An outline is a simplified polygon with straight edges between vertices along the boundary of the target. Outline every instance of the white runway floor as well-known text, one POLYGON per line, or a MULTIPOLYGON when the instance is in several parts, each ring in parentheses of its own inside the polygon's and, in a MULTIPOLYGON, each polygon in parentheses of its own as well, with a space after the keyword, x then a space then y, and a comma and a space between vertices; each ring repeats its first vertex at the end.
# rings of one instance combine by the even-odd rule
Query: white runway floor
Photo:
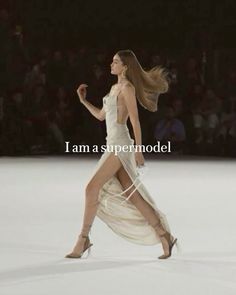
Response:
POLYGON ((67 259, 63 257, 72 250, 81 226, 84 200, 84 188, 99 157, 35 157, 19 158, 0 157, 0 177, 1 181, 0 192, 1 199, 0 210, 0 295, 43 295, 56 294, 71 295, 75 294, 88 295, 149 295, 153 294, 166 295, 206 295, 236 295, 236 161, 230 160, 210 161, 206 160, 146 160, 148 171, 143 181, 148 190, 156 201, 158 208, 166 214, 174 235, 180 240, 182 253, 178 253, 174 247, 173 257, 164 261, 156 258, 163 253, 161 244, 154 246, 142 246, 129 243, 112 232, 103 222, 96 218, 91 234, 93 245, 91 255, 86 259, 67 259))

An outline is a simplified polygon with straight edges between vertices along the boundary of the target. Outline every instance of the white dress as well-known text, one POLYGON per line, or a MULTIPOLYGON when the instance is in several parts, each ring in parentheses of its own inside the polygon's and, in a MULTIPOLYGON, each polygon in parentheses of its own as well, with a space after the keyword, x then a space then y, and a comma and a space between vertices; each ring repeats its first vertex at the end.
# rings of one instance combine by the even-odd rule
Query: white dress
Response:
MULTIPOLYGON (((132 198, 132 196, 126 196, 124 190, 115 174, 104 184, 99 193, 99 204, 97 212, 97 216, 111 228, 118 235, 130 242, 142 245, 153 245, 161 242, 155 231, 136 207, 132 203, 128 198, 132 198)), ((108 94, 103 99, 103 104, 106 114, 106 128, 107 134, 106 141, 106 145, 134 145, 134 140, 130 137, 129 130, 126 124, 117 123, 117 96, 108 94)), ((135 154, 134 150, 132 152, 120 151, 117 154, 124 168, 132 180, 134 186, 145 200, 153 207, 159 216, 163 226, 166 230, 170 232, 170 228, 165 215, 158 209, 154 201, 140 179, 135 159, 135 154)), ((111 152, 106 150, 98 161, 93 174, 100 168, 111 152)))

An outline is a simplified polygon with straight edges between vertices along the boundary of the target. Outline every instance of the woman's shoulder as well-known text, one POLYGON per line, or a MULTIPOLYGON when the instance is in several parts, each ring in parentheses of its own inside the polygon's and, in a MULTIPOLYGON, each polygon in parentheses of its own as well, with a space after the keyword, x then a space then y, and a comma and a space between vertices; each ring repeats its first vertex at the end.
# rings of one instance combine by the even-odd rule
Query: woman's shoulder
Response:
POLYGON ((130 91, 130 90, 134 92, 135 92, 135 88, 133 84, 129 81, 125 81, 122 85, 121 87, 121 91, 128 91, 126 90, 130 91))
POLYGON ((132 90, 131 91, 135 92, 135 88, 133 84, 129 81, 128 80, 123 82, 121 83, 123 84, 117 84, 117 83, 112 85, 111 88, 110 92, 112 92, 112 90, 119 92, 121 92, 121 93, 128 90, 128 91, 132 90))
POLYGON ((116 87, 133 87, 134 89, 134 85, 129 81, 127 80, 121 83, 120 84, 116 83, 111 86, 111 88, 116 87))
POLYGON ((131 82, 127 80, 127 81, 124 82, 124 87, 129 87, 134 88, 134 86, 131 82))

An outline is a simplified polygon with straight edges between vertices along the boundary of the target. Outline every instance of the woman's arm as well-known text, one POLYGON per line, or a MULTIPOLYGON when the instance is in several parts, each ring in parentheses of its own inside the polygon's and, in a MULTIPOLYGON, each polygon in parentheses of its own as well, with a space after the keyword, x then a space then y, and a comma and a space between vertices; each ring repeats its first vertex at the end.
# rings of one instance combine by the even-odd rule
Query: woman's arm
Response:
POLYGON ((105 112, 104 107, 101 109, 100 109, 96 107, 88 101, 86 100, 87 90, 85 89, 89 86, 86 84, 82 84, 78 87, 77 92, 77 93, 79 97, 81 103, 89 110, 91 114, 99 120, 102 121, 105 119, 105 112))
MULTIPOLYGON (((124 97, 125 102, 128 112, 131 124, 132 124, 134 134, 135 138, 135 144, 138 145, 142 145, 142 136, 141 129, 138 112, 137 102, 135 94, 135 89, 133 85, 129 84, 125 84, 122 89, 122 93, 124 97)), ((135 155, 136 161, 138 166, 144 165, 144 159, 141 151, 138 150, 135 155)))
POLYGON ((91 114, 99 120, 102 121, 105 119, 105 112, 104 107, 101 109, 100 109, 96 107, 88 101, 86 99, 81 102, 88 110, 89 110, 91 114))

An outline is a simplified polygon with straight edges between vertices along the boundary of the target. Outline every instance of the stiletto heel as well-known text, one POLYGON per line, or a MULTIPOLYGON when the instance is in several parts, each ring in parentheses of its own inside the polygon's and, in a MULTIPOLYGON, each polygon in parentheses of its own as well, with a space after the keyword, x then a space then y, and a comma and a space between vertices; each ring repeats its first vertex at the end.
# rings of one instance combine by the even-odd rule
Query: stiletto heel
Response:
POLYGON ((84 258, 88 258, 90 256, 91 252, 91 246, 93 245, 92 243, 88 249, 87 248, 88 252, 87 250, 87 256, 84 258))
POLYGON ((88 250, 88 256, 87 254, 86 259, 90 254, 92 245, 93 245, 90 241, 88 236, 81 235, 79 236, 86 239, 84 243, 84 247, 81 253, 77 253, 73 252, 69 254, 66 255, 65 258, 82 258, 83 254, 88 250))
POLYGON ((168 240, 167 235, 169 238, 170 234, 167 232, 164 234, 159 236, 163 237, 164 236, 168 242, 169 244, 169 254, 166 255, 165 253, 164 255, 157 257, 160 259, 165 259, 171 256, 172 252, 173 245, 174 246, 177 242, 177 238, 176 238, 172 241, 171 242, 170 237, 168 240))
POLYGON ((169 252, 168 254, 164 254, 158 257, 158 259, 165 259, 170 257, 172 253, 172 249, 175 244, 176 246, 177 240, 178 239, 171 236, 171 235, 168 231, 167 232, 164 228, 161 223, 160 218, 158 222, 158 223, 153 226, 153 227, 158 229, 159 231, 160 229, 165 232, 162 234, 159 233, 158 235, 161 237, 164 237, 168 243, 169 247, 169 252), (172 239, 170 238, 172 237, 172 239))

